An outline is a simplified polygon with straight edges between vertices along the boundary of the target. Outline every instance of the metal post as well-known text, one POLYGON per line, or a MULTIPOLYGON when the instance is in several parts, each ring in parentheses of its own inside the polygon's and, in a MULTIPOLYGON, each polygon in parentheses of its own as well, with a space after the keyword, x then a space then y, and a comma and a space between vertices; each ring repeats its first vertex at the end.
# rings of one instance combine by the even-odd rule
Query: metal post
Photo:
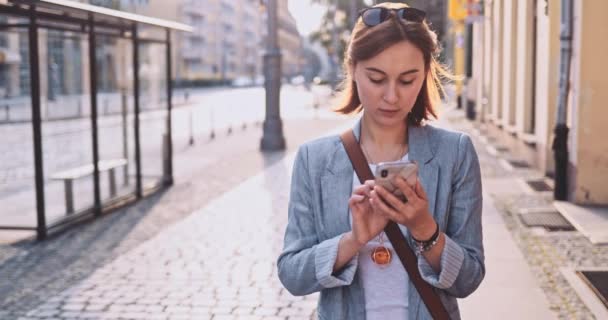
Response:
POLYGON ((561 29, 560 40, 561 48, 559 89, 560 87, 556 121, 555 132, 552 148, 554 150, 555 166, 555 179, 554 198, 557 200, 567 200, 568 196, 568 182, 567 178, 568 172, 568 133, 569 129, 566 125, 568 96, 569 92, 570 64, 572 48, 571 46, 572 36, 572 0, 561 0, 562 11, 561 16, 561 29))
POLYGON ((268 5, 267 9, 268 15, 268 36, 267 51, 264 57, 264 66, 266 74, 265 80, 266 100, 266 114, 263 129, 263 136, 261 142, 261 147, 262 151, 285 150, 285 141, 282 129, 282 122, 280 116, 280 97, 281 75, 281 55, 278 43, 278 35, 277 0, 268 0, 268 5))
POLYGON ((173 156, 172 133, 172 65, 172 53, 171 30, 166 28, 166 61, 167 83, 167 107, 168 111, 167 120, 167 148, 168 171, 165 177, 165 184, 169 185, 173 184, 173 162, 172 160, 173 156))
POLYGON ((335 4, 330 4, 331 15, 332 31, 331 35, 333 52, 331 56, 332 69, 331 80, 331 86, 334 91, 338 86, 339 77, 338 76, 339 65, 339 60, 338 56, 339 52, 339 42, 338 27, 335 19, 337 11, 337 0, 335 0, 335 4))
POLYGON ((47 233, 45 210, 44 178, 43 167, 43 160, 41 118, 40 79, 39 53, 38 32, 36 8, 33 4, 30 9, 29 42, 29 57, 31 84, 32 122, 33 131, 35 176, 37 219, 37 236, 38 240, 46 239, 47 233))
POLYGON ((189 131, 190 135, 189 140, 189 144, 190 146, 194 145, 194 141, 193 124, 193 112, 192 107, 190 107, 189 114, 189 131))
POLYGON ((66 214, 69 215, 74 213, 74 207, 73 202, 74 204, 73 197, 73 180, 71 179, 65 179, 64 182, 65 202, 66 210, 66 214))
POLYGON ((140 104, 139 70, 139 42, 137 32, 137 24, 133 22, 132 28, 133 50, 133 77, 134 83, 133 87, 134 95, 134 124, 135 146, 136 177, 136 194, 137 198, 142 198, 143 193, 142 190, 141 158, 140 147, 140 122, 139 120, 140 104))
POLYGON ((463 104, 465 107, 465 111, 467 119, 474 121, 476 117, 476 112, 474 104, 470 101, 468 97, 473 88, 471 88, 471 82, 473 75, 473 65, 472 61, 473 53, 473 22, 472 22, 465 25, 465 75, 466 73, 464 90, 462 94, 463 100, 463 104))
POLYGON ((117 194, 116 179, 115 169, 114 168, 110 168, 108 171, 108 178, 109 188, 110 198, 114 198, 116 195, 117 194))
POLYGON ((352 30, 354 27, 358 18, 357 14, 358 12, 358 0, 350 0, 350 29, 352 30))
POLYGON ((128 112, 127 107, 127 103, 126 88, 123 87, 121 90, 121 99, 122 121, 123 148, 123 158, 127 161, 127 165, 124 166, 123 177, 123 185, 126 186, 129 184, 129 168, 128 161, 129 163, 128 137, 127 116, 128 112))
POLYGON ((91 114, 92 136, 93 164, 94 194, 94 213, 97 215, 101 215, 101 208, 100 185, 98 162, 99 162, 98 143, 97 109, 97 75, 96 52, 96 39, 95 35, 93 15, 89 14, 89 27, 88 31, 89 39, 89 55, 91 102, 91 114))

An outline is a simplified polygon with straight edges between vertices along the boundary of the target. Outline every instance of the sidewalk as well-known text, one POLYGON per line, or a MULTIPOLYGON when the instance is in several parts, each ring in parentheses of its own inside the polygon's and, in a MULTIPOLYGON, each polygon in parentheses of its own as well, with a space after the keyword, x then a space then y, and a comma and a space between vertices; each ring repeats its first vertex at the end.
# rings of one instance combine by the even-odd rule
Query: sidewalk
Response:
MULTIPOLYGON (((526 225, 522 219, 534 212, 543 212, 552 211, 559 216, 559 204, 554 201, 552 191, 535 191, 527 182, 544 178, 544 174, 533 168, 519 168, 508 164, 522 160, 517 155, 502 149, 496 138, 482 125, 472 123, 466 120, 462 112, 454 112, 446 117, 449 124, 469 133, 473 138, 480 157, 485 193, 490 195, 496 208, 511 236, 528 265, 536 282, 543 292, 555 317, 561 319, 607 319, 608 310, 588 285, 578 276, 577 271, 589 271, 608 270, 608 246, 594 243, 585 229, 573 230, 553 230, 526 225)), ((512 273, 515 282, 516 273, 512 273)))
POLYGON ((487 152, 475 136, 460 122, 462 116, 458 110, 451 110, 446 113, 439 123, 442 127, 467 132, 473 140, 480 162, 482 172, 484 196, 482 221, 483 225, 486 275, 480 287, 470 296, 459 301, 462 319, 487 319, 491 313, 493 319, 553 319, 557 316, 550 311, 550 307, 544 294, 523 255, 509 232, 501 215, 495 204, 493 195, 497 193, 514 192, 513 185, 505 185, 504 180, 507 176, 504 169, 496 165, 498 159, 487 152))
MULTIPOLYGON (((183 220, 164 230, 154 237, 93 272, 81 281, 27 313, 27 319, 68 319, 72 318, 139 319, 313 319, 317 296, 293 297, 281 287, 276 275, 276 258, 281 249, 286 217, 290 174, 294 153, 290 154, 251 178, 237 185, 183 220)), ((461 301, 463 319, 486 319, 491 314, 496 319, 555 319, 524 257, 513 240, 493 203, 490 193, 498 192, 496 183, 486 183, 484 187, 484 236, 486 255, 487 275, 479 290, 468 298, 461 301)), ((479 152, 482 165, 492 162, 485 153, 479 152)), ((350 121, 332 130, 338 132, 350 125, 350 121)), ((190 197, 199 193, 181 190, 190 197)))

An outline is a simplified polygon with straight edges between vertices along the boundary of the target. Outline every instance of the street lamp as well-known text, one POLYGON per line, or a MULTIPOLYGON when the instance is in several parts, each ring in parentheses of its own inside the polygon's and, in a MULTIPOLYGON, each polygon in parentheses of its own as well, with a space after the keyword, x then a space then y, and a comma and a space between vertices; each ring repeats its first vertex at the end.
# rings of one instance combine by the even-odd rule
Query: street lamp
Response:
POLYGON ((280 116, 281 57, 281 54, 278 42, 277 0, 267 0, 268 25, 267 48, 264 58, 265 85, 266 97, 266 113, 263 128, 263 136, 261 142, 261 151, 276 151, 285 149, 285 140, 283 135, 282 122, 280 116))

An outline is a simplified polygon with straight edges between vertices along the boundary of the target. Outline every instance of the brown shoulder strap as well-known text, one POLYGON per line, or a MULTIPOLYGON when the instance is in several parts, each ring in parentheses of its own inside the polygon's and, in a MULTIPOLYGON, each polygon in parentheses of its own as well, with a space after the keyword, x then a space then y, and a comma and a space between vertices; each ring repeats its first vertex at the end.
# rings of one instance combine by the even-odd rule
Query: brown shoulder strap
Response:
MULTIPOLYGON (((417 264, 417 258, 410 247, 407 244, 405 237, 396 223, 390 221, 385 228, 385 232, 400 259, 408 274, 430 313, 434 319, 443 320, 448 320, 449 316, 437 293, 434 290, 432 286, 422 279, 417 264)), ((341 135, 341 139, 351 162, 361 183, 367 180, 373 180, 374 178, 366 159, 357 140, 350 128, 341 135)))

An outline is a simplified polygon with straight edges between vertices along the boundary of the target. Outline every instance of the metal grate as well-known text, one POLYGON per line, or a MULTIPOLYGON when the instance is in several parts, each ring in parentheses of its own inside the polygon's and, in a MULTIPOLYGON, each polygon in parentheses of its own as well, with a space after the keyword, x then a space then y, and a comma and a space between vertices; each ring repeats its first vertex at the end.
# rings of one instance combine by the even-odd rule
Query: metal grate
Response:
POLYGON ((549 185, 543 179, 539 179, 537 180, 527 180, 526 182, 531 188, 537 192, 553 191, 553 188, 549 185))
POLYGON ((529 168, 530 166, 526 161, 520 160, 508 160, 508 161, 513 167, 520 168, 529 168))
POLYGON ((520 219, 526 226, 531 227, 543 227, 549 231, 573 231, 576 229, 557 211, 547 211, 545 212, 538 212, 520 213, 520 219))
POLYGON ((608 271, 576 271, 577 275, 588 285, 602 302, 608 309, 608 271))

